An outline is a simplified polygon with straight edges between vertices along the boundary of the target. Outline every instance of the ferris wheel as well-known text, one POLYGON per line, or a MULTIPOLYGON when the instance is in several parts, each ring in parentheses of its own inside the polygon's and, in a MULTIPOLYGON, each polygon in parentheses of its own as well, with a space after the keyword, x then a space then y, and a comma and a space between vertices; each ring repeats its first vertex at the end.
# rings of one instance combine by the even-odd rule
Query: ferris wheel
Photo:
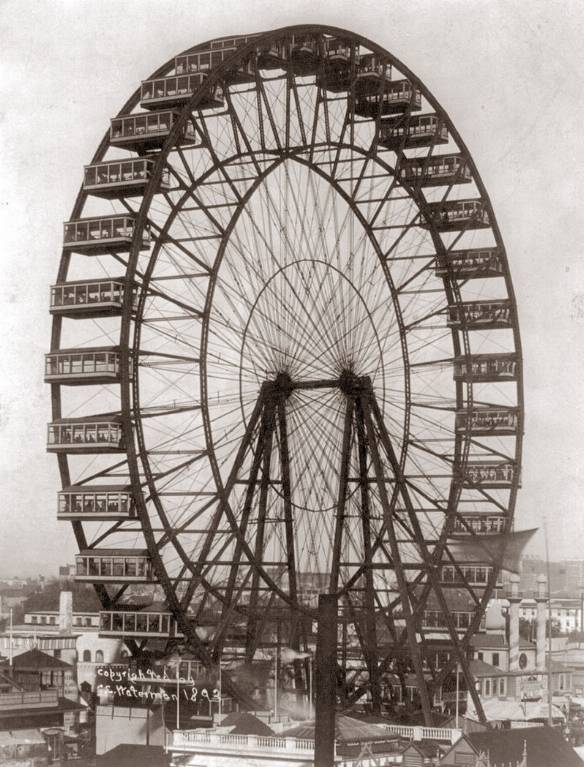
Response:
MULTIPOLYGON (((318 593, 337 593, 345 704, 368 695, 377 709, 399 658, 414 676, 421 707, 428 717, 433 695, 458 663, 480 711, 468 665, 469 647, 500 572, 493 561, 460 561, 453 543, 511 531, 519 478, 523 420, 521 354, 514 295, 503 244, 487 194, 469 152, 442 107, 414 74, 382 47, 346 30, 312 25, 208 41, 178 55, 152 74, 122 107, 88 165, 65 232, 57 282, 51 289, 52 339, 45 372, 52 389, 52 421, 48 427, 48 450, 56 454, 61 474, 58 519, 71 520, 78 545, 77 579, 95 584, 102 602, 101 633, 125 638, 136 653, 153 643, 185 644, 205 666, 227 656, 251 661, 269 645, 308 649, 318 593)), ((227 675, 224 689, 243 700, 245 696, 227 675)), ((303 664, 294 664, 297 689, 305 685, 303 664)))

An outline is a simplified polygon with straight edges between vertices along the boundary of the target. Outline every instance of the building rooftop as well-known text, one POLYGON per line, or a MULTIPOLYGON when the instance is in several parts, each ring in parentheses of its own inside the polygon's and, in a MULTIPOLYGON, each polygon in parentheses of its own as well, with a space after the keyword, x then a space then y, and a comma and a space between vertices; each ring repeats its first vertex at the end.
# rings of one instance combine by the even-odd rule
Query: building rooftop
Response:
MULTIPOLYGON (((58 624, 38 624, 29 623, 25 624, 19 624, 14 626, 12 632, 13 636, 35 636, 39 638, 49 636, 53 638, 56 636, 63 638, 77 638, 81 633, 85 633, 90 627, 75 627, 78 629, 74 632, 69 632, 61 631, 58 624)), ((9 631, 0 632, 0 637, 9 637, 9 631)))
MULTIPOLYGON (((483 709, 488 722, 501 722, 510 721, 523 722, 538 721, 543 723, 548 720, 548 701, 522 701, 511 699, 487 698, 482 701, 483 709)), ((564 722, 566 717, 557 706, 552 705, 552 715, 554 720, 564 722)), ((466 715, 471 718, 477 718, 471 703, 466 715)), ((502 730, 495 730, 496 733, 502 730)))
MULTIPOLYGON (((581 605, 581 598, 578 596, 566 596, 557 594, 559 595, 552 595, 551 600, 551 607, 574 608, 580 609, 581 605)), ((520 605, 524 606, 526 605, 534 607, 537 604, 535 595, 531 596, 526 596, 522 598, 520 605)))
POLYGON ((92 549, 85 549, 81 551, 78 556, 108 557, 122 557, 126 556, 130 557, 137 556, 148 556, 148 550, 143 548, 138 549, 138 548, 96 548, 92 549))
POLYGON ((507 676, 507 673, 499 668, 478 659, 473 659, 469 661, 470 671, 475 678, 503 676, 507 676))
MULTIPOLYGON (((347 716, 340 715, 335 717, 335 738, 338 742, 359 741, 384 740, 391 740, 392 736, 386 732, 378 725, 347 716)), ((299 738, 314 739, 315 735, 315 720, 309 720, 287 730, 282 733, 282 737, 294 737, 299 738)))
MULTIPOLYGON (((374 718, 370 716, 365 717, 366 721, 376 721, 381 724, 396 724, 410 726, 416 726, 425 727, 426 725, 424 714, 420 711, 408 712, 404 712, 400 715, 394 715, 389 722, 387 718, 381 717, 374 718)), ((435 711, 431 711, 430 716, 431 726, 438 728, 450 727, 448 723, 452 717, 435 711)))
POLYGON ((423 739, 420 741, 407 743, 404 749, 404 751, 411 749, 415 750, 425 759, 430 759, 435 757, 438 755, 442 755, 446 748, 445 744, 440 744, 436 741, 423 739))
POLYGON ((163 747, 159 746, 136 745, 122 744, 102 755, 97 757, 96 763, 97 767, 167 767, 169 763, 169 758, 165 755, 163 747))
MULTIPOLYGON (((13 708, 8 707, 4 708, 0 708, 0 719, 13 718, 17 715, 20 717, 25 716, 42 716, 46 714, 64 713, 74 711, 84 710, 85 706, 63 697, 58 697, 56 705, 52 705, 35 707, 29 707, 15 704, 13 708)), ((0 721, 0 728, 2 727, 0 721)))
MULTIPOLYGON (((38 609, 26 610, 25 615, 36 615, 59 616, 59 610, 57 609, 50 610, 38 609)), ((74 610, 73 615, 74 617, 78 615, 89 616, 99 616, 99 610, 89 610, 74 610)))
POLYGON ((41 651, 35 648, 13 657, 13 668, 20 670, 34 670, 57 669, 67 670, 73 668, 72 665, 41 651))
POLYGON ((248 712, 232 712, 225 717, 220 724, 221 728, 226 727, 231 727, 229 734, 236 735, 240 734, 245 735, 273 736, 274 732, 269 726, 252 714, 248 712))
POLYGON ((564 740, 560 732, 547 726, 539 727, 512 729, 508 730, 494 730, 471 733, 465 736, 475 749, 488 755, 492 765, 506 765, 521 761, 526 749, 528 767, 549 767, 554 764, 563 767, 583 767, 584 763, 569 744, 564 740))
MULTIPOLYGON (((508 648, 508 642, 506 637, 503 633, 499 634, 478 633, 471 636, 471 645, 476 648, 485 649, 504 649, 508 648)), ((519 640, 519 647, 522 649, 535 649, 535 643, 520 637, 519 640)))

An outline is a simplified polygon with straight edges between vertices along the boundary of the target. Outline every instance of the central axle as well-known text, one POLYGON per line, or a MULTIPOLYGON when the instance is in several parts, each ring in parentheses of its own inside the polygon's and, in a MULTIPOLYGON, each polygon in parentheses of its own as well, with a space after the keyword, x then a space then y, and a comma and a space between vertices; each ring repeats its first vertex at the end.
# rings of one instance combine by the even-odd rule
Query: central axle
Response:
POLYGON ((262 386, 263 392, 278 395, 284 394, 287 398, 294 390, 306 390, 338 388, 346 395, 355 395, 372 389, 370 376, 358 376, 349 370, 344 370, 338 378, 305 380, 293 380, 288 373, 284 372, 279 373, 274 380, 265 382, 262 386))

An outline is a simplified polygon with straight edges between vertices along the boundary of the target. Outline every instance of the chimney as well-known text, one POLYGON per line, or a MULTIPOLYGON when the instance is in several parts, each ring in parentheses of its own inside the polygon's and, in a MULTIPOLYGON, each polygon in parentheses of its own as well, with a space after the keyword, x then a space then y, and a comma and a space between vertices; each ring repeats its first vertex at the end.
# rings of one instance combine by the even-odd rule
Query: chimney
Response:
POLYGON ((546 616, 546 603, 547 597, 546 590, 547 578, 542 574, 537 577, 537 592, 536 601, 537 605, 536 632, 536 669, 540 671, 545 670, 546 616))
POLYGON ((73 621, 73 596, 71 591, 60 591, 59 618, 59 631, 70 633, 72 629, 73 621))
POLYGON ((510 575, 511 589, 511 594, 509 598, 510 605, 509 612, 509 671, 519 670, 519 607, 521 599, 519 595, 519 586, 520 576, 514 573, 510 575))

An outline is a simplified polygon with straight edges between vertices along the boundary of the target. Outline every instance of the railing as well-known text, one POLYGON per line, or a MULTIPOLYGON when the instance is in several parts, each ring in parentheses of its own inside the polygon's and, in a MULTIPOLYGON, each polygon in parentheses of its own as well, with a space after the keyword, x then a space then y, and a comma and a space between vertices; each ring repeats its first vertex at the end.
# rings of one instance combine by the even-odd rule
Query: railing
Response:
POLYGON ((448 728, 422 727, 392 724, 388 724, 379 726, 386 731, 386 732, 416 741, 420 741, 424 739, 443 741, 447 741, 453 744, 459 740, 462 734, 461 730, 448 728))
POLYGON ((58 695, 56 690, 47 690, 43 691, 21 692, 0 694, 0 710, 24 707, 47 707, 52 705, 56 706, 58 703, 58 695))
POLYGON ((309 739, 273 737, 246 735, 232 735, 210 731, 190 730, 180 730, 173 733, 171 749, 204 750, 229 751, 248 751, 272 753, 283 753, 288 755, 297 753, 305 758, 308 754, 314 754, 314 741, 309 739))

